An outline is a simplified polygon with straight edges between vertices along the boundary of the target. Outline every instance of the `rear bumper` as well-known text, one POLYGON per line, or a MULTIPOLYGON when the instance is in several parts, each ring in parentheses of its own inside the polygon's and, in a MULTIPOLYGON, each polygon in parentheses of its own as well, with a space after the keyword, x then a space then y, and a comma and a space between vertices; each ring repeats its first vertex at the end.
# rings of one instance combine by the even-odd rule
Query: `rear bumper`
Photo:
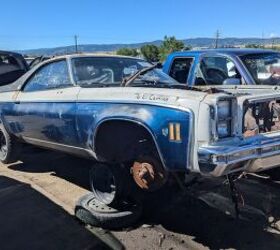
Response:
POLYGON ((199 161, 200 168, 202 173, 209 174, 213 176, 220 176, 239 171, 256 172, 266 170, 275 167, 280 166, 280 136, 276 136, 278 137, 266 138, 264 137, 253 140, 248 144, 244 145, 238 145, 230 146, 226 145, 220 146, 212 146, 200 147, 198 151, 199 161))

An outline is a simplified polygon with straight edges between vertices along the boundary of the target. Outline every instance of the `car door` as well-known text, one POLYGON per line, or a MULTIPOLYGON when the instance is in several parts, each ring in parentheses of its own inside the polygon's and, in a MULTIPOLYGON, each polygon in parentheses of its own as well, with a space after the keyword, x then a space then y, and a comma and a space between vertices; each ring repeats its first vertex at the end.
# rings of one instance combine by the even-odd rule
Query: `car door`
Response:
POLYGON ((227 56, 218 54, 202 54, 199 61, 197 65, 195 70, 194 85, 198 86, 211 85, 239 85, 245 82, 244 81, 240 72, 239 66, 235 62, 233 59, 227 56))
POLYGON ((49 146, 54 143, 56 144, 76 146, 77 142, 77 134, 75 118, 76 112, 76 103, 79 87, 75 86, 71 81, 68 64, 66 60, 60 60, 47 63, 37 69, 25 83, 23 89, 17 96, 14 108, 14 119, 16 124, 20 124, 20 128, 18 134, 26 140, 38 144, 45 144, 49 146))

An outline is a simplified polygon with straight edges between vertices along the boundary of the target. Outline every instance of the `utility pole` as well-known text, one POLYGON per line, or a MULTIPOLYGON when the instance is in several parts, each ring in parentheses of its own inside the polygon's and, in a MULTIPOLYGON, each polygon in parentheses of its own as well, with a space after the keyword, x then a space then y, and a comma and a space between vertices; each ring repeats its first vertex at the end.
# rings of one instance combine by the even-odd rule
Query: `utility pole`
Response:
POLYGON ((272 41, 271 49, 274 49, 275 40, 273 36, 272 41))
POLYGON ((75 52, 78 53, 78 36, 76 35, 74 36, 75 46, 75 52))
POLYGON ((219 45, 220 33, 218 29, 215 34, 215 49, 217 49, 219 45))

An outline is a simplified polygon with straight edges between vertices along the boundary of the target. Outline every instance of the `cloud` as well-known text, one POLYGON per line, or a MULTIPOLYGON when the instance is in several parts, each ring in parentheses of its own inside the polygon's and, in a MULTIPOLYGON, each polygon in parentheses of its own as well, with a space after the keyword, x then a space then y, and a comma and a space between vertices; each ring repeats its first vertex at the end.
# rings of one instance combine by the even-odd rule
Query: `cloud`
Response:
POLYGON ((276 33, 270 33, 269 37, 271 38, 278 37, 278 34, 276 33))

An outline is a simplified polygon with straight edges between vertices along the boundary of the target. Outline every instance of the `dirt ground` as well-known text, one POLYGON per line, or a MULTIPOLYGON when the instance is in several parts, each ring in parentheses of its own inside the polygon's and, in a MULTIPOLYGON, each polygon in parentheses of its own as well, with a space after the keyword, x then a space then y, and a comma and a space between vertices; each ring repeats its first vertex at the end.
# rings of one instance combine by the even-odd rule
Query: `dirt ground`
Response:
POLYGON ((147 201, 142 218, 137 224, 128 229, 110 232, 97 228, 88 229, 73 216, 75 203, 80 196, 89 192, 88 179, 88 170, 91 162, 63 154, 27 147, 22 155, 20 162, 7 166, 0 165, 0 249, 122 249, 265 249, 280 249, 280 212, 279 208, 280 202, 280 170, 275 170, 265 174, 273 178, 266 179, 249 176, 236 182, 239 191, 242 195, 244 203, 241 207, 240 219, 234 219, 235 212, 227 186, 222 179, 200 179, 184 190, 176 187, 172 188, 167 188, 156 194, 147 194, 147 201))

